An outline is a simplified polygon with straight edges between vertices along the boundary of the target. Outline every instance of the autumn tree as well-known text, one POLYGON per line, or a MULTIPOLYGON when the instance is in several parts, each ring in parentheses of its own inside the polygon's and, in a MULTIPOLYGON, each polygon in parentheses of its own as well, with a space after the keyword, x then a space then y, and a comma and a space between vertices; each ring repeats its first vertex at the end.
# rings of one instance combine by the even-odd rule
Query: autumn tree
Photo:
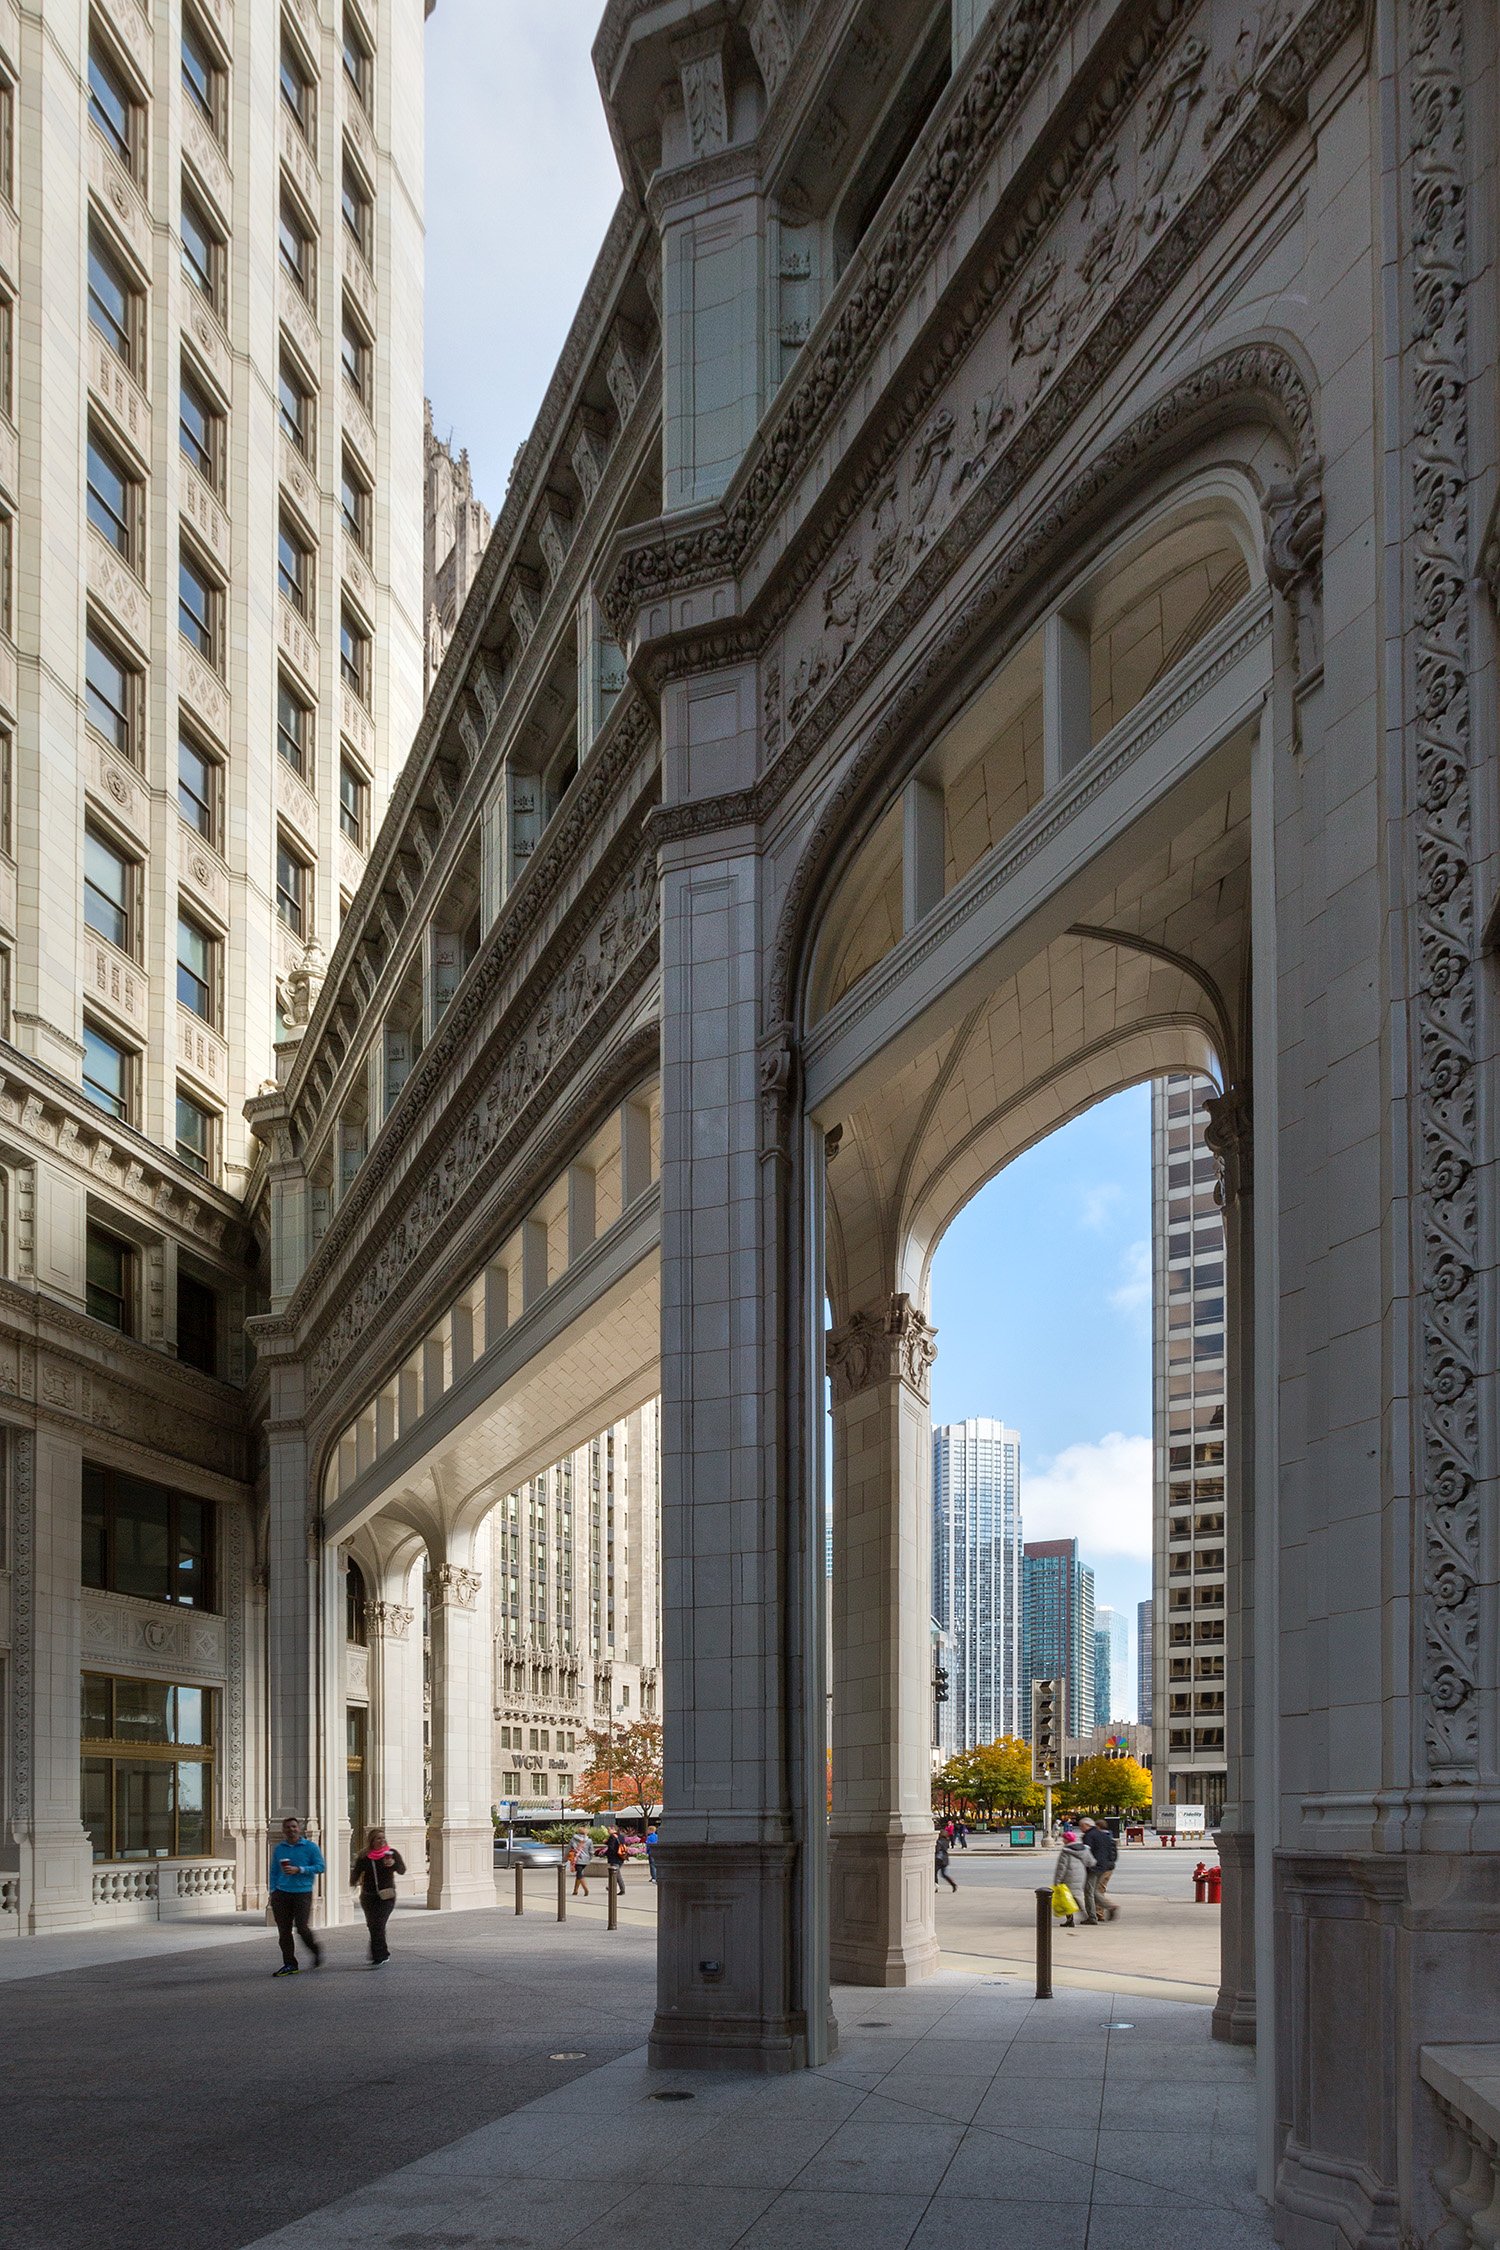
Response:
POLYGON ((626 1804, 638 1804, 649 1825, 661 1810, 663 1778, 662 1728, 656 1721, 641 1719, 628 1726, 586 1730, 590 1765, 580 1777, 575 1794, 577 1801, 592 1812, 604 1813, 626 1804))
POLYGON ((1058 1793, 1060 1810, 1093 1814, 1149 1811, 1152 1801, 1151 1775, 1131 1757, 1094 1756, 1080 1761, 1070 1781, 1058 1793))
POLYGON ((992 1742, 955 1754, 935 1777, 935 1787, 946 1800, 978 1817, 1029 1815, 1040 1807, 1043 1798, 1031 1775, 1031 1754, 1028 1744, 1014 1736, 1000 1736, 992 1742))

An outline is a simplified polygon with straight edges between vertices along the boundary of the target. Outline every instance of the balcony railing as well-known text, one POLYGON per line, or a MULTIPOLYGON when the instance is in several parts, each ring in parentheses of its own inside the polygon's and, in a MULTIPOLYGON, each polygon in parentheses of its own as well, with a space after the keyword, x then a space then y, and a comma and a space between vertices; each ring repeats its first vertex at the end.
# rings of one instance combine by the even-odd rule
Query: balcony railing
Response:
POLYGON ((1433 2184, 1451 2216, 1435 2237, 1445 2250, 1492 2250, 1500 2230, 1500 2045, 1425 2045, 1420 2051, 1420 2074, 1433 2093, 1449 2134, 1446 2161, 1432 2172, 1433 2184))

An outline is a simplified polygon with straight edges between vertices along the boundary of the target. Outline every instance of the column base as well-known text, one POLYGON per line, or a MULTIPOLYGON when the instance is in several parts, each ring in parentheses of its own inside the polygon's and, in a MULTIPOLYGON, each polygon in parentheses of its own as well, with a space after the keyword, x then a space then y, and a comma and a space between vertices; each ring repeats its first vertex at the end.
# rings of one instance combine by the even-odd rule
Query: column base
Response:
POLYGON ((807 2066, 806 2016, 792 2006, 792 1898, 797 1849, 793 1845, 661 1843, 656 1847, 659 1886, 658 2005, 649 2041, 651 2067, 784 2074, 807 2066))
POLYGON ((493 1826, 487 1821, 484 1825, 442 1826, 434 1831, 431 1840, 431 1859, 427 1884, 427 1904, 432 1910, 453 1910, 495 1906, 493 1826))
POLYGON ((934 1839, 928 1834, 835 1834, 830 1839, 830 1978, 834 1984, 899 1987, 921 1982, 935 1973, 940 1959, 934 1919, 934 1839))
POLYGON ((70 1823, 51 1828, 35 1827, 22 1841, 19 1855, 24 1929, 30 1935, 45 1935, 91 1926, 96 1920, 93 1898, 93 1855, 90 1837, 80 1826, 70 1823))
POLYGON ((1255 1935, 1254 1912, 1254 1832, 1227 1828, 1215 1833, 1223 1879, 1221 1906, 1221 1981, 1211 2020, 1212 2036, 1223 2043, 1255 2045, 1256 2041, 1255 1935))

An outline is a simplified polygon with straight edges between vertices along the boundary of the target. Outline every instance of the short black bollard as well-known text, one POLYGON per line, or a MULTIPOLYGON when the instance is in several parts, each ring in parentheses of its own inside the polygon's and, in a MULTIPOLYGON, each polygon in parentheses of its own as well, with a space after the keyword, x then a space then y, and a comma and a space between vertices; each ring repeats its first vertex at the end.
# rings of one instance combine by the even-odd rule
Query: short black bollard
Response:
POLYGON ((523 1868, 518 1862, 515 1867, 515 1915, 520 1916, 524 1913, 523 1892, 523 1868))
POLYGON ((1035 1996, 1038 2000, 1053 1998, 1052 1981, 1052 1936, 1053 1932, 1052 1891, 1050 1886, 1036 1888, 1037 1912, 1036 1945, 1036 1973, 1035 1996))
POLYGON ((608 1905, 607 1928, 612 1931, 617 1929, 617 1893, 613 1868, 605 1864, 608 1905))
POLYGON ((566 1866, 560 1863, 557 1872, 557 1919, 560 1923, 566 1920, 567 1903, 566 1892, 566 1866))

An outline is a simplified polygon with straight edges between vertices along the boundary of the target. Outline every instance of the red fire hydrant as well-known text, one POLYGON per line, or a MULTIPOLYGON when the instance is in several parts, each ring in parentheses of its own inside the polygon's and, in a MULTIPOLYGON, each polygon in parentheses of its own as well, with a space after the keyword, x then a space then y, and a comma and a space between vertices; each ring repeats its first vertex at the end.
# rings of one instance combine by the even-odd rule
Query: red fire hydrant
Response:
POLYGON ((1206 1903, 1208 1877, 1204 1863, 1200 1861, 1195 1868, 1193 1878, 1195 1903, 1206 1903))
POLYGON ((1222 1876, 1221 1866, 1215 1865, 1207 1871, 1207 1903, 1217 1905, 1221 1904, 1222 1876))

